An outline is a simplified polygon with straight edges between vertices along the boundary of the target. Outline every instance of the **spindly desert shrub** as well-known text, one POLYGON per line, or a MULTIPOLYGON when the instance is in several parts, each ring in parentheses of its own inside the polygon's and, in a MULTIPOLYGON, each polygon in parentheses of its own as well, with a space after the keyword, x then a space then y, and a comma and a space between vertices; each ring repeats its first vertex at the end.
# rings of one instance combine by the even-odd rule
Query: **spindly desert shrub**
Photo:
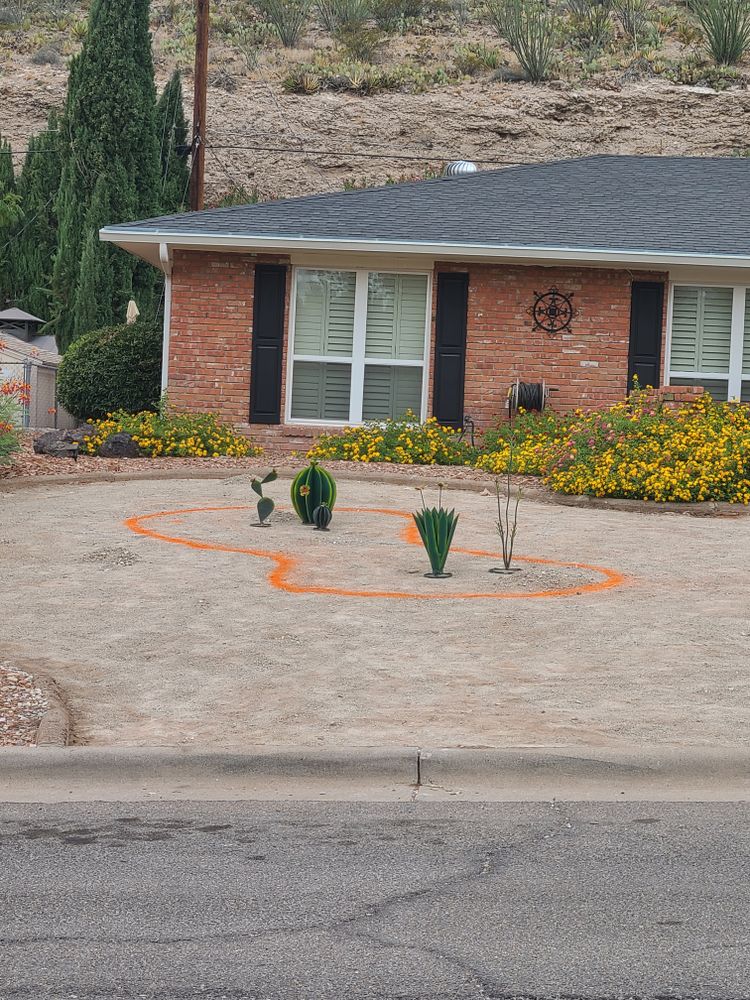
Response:
POLYGON ((691 0, 690 5, 702 30, 706 46, 715 62, 720 65, 733 65, 739 62, 750 47, 750 0, 691 0))
POLYGON ((487 0, 488 19, 497 32, 509 45, 530 81, 539 82, 549 78, 553 63, 558 33, 558 23, 553 10, 545 0, 487 0))
POLYGON ((310 0, 254 0, 255 6, 261 18, 272 26, 283 46, 289 48, 295 47, 298 43, 308 22, 311 6, 310 0))

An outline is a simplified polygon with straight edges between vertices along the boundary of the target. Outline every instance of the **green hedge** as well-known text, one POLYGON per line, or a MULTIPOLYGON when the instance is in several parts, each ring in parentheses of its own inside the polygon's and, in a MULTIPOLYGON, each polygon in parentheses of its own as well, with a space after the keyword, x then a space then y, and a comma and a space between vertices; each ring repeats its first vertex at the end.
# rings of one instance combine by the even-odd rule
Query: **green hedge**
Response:
POLYGON ((78 419, 99 419, 116 410, 133 412, 156 409, 160 397, 162 338, 161 330, 153 323, 140 321, 135 324, 107 327, 85 334, 72 343, 66 352, 59 369, 57 387, 59 401, 78 419))

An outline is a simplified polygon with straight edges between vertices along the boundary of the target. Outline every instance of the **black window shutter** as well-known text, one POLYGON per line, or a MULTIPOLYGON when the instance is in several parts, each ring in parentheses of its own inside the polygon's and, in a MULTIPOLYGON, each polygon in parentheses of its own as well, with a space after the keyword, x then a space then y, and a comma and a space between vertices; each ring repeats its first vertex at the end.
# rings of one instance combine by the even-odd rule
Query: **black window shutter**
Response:
POLYGON ((250 423, 279 424, 281 420, 281 391, 287 268, 283 265, 258 264, 255 269, 252 350, 250 423))
POLYGON ((467 314, 469 273, 444 272, 437 275, 436 341, 433 404, 433 414, 441 424, 458 428, 462 427, 464 418, 464 384, 467 329, 467 314))
POLYGON ((662 282, 634 281, 632 285, 629 353, 627 390, 632 389, 633 376, 637 375, 641 388, 648 386, 656 388, 660 385, 661 348, 662 342, 664 286, 662 282))

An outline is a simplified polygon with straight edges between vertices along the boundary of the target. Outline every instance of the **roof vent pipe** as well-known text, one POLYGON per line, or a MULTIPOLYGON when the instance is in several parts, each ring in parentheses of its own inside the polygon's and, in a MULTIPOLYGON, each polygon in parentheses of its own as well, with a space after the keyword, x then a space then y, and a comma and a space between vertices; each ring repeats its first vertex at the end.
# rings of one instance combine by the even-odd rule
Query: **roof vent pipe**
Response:
POLYGON ((476 164, 467 160, 457 160, 447 164, 444 171, 444 176, 449 177, 461 176, 471 174, 478 172, 478 168, 476 164))

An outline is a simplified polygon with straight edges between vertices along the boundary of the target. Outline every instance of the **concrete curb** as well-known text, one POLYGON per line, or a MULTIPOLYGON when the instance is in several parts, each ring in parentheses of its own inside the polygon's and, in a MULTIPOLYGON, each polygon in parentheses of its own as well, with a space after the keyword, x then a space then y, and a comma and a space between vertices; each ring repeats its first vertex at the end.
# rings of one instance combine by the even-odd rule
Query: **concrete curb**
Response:
POLYGON ((544 748, 468 749, 445 748, 420 751, 420 785, 442 787, 503 786, 507 789, 533 786, 554 792, 556 786, 578 786, 592 790, 618 786, 625 788, 656 786, 674 788, 705 788, 713 784, 741 791, 750 799, 750 750, 735 750, 727 748, 634 748, 611 750, 564 747, 544 748))
MULTIPOLYGON (((652 501, 557 494, 543 487, 523 486, 523 493, 527 500, 551 505, 632 513, 671 514, 700 517, 729 517, 734 518, 750 516, 750 506, 712 501, 682 504, 672 502, 658 503, 652 501)), ((0 495, 37 487, 95 484, 140 481, 213 480, 225 480, 253 475, 250 470, 228 469, 159 470, 140 472, 98 472, 63 475, 20 477, 13 479, 0 479, 0 495)), ((339 470, 335 477, 340 481, 366 481, 378 485, 399 485, 414 486, 417 478, 395 473, 386 475, 369 472, 374 467, 369 465, 360 470, 339 470)), ((483 480, 452 479, 447 474, 443 483, 448 489, 482 493, 493 479, 489 475, 483 480)), ((299 466, 276 466, 279 477, 291 479, 298 470, 299 466)))
POLYGON ((195 798, 200 799, 285 798, 316 798, 337 787, 345 789, 349 798, 351 789, 377 790, 415 787, 418 777, 417 748, 347 748, 337 750, 284 747, 242 751, 199 751, 174 748, 97 747, 42 747, 0 750, 0 801, 63 801, 109 799, 195 798))
POLYGON ((49 707, 40 720, 36 736, 36 747, 53 747, 62 748, 67 747, 71 737, 72 725, 69 711, 56 682, 43 673, 33 672, 33 676, 37 684, 43 691, 49 707))
POLYGON ((750 800, 750 751, 721 748, 659 748, 610 751, 559 747, 489 749, 393 747, 320 749, 301 747, 267 747, 246 751, 198 751, 175 748, 91 747, 41 747, 35 749, 11 748, 0 751, 0 801, 42 801, 180 799, 350 799, 445 799, 526 801, 537 800, 750 800))

